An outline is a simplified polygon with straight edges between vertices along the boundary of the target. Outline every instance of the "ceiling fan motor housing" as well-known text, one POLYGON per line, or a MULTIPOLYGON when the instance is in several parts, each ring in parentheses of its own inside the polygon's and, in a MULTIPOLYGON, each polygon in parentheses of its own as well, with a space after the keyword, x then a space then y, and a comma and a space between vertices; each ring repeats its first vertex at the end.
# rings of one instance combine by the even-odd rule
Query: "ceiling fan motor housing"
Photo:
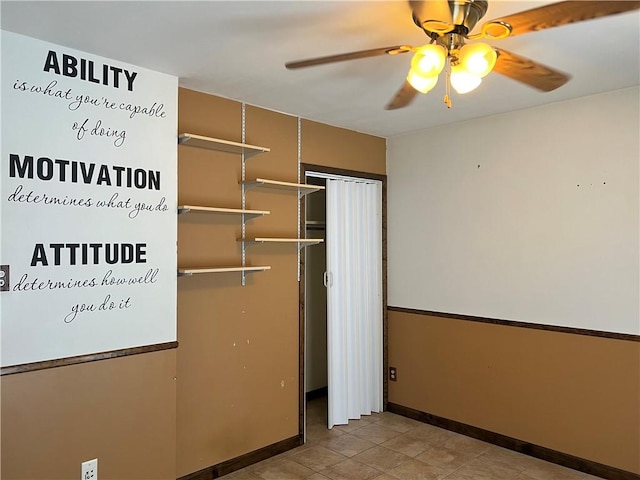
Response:
POLYGON ((488 6, 488 0, 448 0, 449 9, 451 13, 451 25, 448 18, 446 22, 442 19, 426 19, 422 21, 414 16, 414 22, 429 33, 434 33, 439 35, 447 33, 454 29, 459 30, 465 30, 465 34, 471 31, 477 23, 486 13, 488 6))
POLYGON ((466 33, 457 33, 453 32, 440 36, 436 38, 435 43, 444 47, 447 51, 450 56, 453 55, 454 57, 457 52, 465 43, 465 39, 466 33))
POLYGON ((468 32, 472 31, 479 20, 486 14, 488 6, 488 0, 449 0, 449 4, 454 25, 462 25, 467 28, 468 32))

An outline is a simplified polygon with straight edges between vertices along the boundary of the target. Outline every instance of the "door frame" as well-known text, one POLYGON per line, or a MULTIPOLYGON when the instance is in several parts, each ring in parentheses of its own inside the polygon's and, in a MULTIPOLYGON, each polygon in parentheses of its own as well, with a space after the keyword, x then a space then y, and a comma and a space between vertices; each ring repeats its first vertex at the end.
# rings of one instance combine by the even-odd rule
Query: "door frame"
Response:
MULTIPOLYGON (((307 171, 380 181, 382 185, 382 287, 383 341, 383 365, 382 369, 383 379, 383 410, 387 411, 388 395, 388 323, 387 300, 387 176, 383 175, 351 170, 301 163, 300 165, 301 179, 306 179, 307 171)), ((301 439, 305 440, 306 399, 305 386, 305 370, 306 366, 305 357, 305 257, 303 253, 300 257, 299 306, 299 434, 301 439)), ((306 234, 305 216, 306 218, 305 197, 300 198, 300 231, 306 234)))

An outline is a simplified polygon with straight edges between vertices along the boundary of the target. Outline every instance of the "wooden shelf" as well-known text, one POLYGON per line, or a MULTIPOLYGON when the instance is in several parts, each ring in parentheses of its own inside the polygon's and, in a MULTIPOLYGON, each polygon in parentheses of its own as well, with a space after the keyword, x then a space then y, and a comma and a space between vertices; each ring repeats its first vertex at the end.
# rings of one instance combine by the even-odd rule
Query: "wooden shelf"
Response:
POLYGON ((257 146, 235 142, 209 137, 186 133, 178 135, 178 144, 217 151, 235 154, 244 154, 245 159, 258 154, 268 152, 271 150, 266 147, 257 146))
POLYGON ((178 268, 178 276, 190 276, 194 274, 216 273, 220 273, 239 272, 247 273, 265 271, 272 268, 269 266, 258 266, 244 267, 238 266, 240 267, 210 267, 188 268, 178 268))
POLYGON ((321 239, 314 239, 292 238, 276 238, 258 237, 253 238, 238 239, 239 242, 250 243, 248 244, 269 243, 292 244, 297 244, 299 248, 313 245, 321 243, 325 240, 321 239))
POLYGON ((247 217, 251 218, 260 216, 269 215, 270 211, 238 209, 215 207, 211 207, 188 205, 180 205, 178 208, 178 214, 189 213, 205 213, 214 214, 237 215, 241 215, 243 214, 247 217))
POLYGON ((297 191, 300 196, 306 195, 313 192, 326 189, 324 186, 306 184, 302 184, 279 181, 260 178, 258 178, 253 181, 243 182, 244 186, 248 189, 257 187, 277 189, 293 191, 297 191))

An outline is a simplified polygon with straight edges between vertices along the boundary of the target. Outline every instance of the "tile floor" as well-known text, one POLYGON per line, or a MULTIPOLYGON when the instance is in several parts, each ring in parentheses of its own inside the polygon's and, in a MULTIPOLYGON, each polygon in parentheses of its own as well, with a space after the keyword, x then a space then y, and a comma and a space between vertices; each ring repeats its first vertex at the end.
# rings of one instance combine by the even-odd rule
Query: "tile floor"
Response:
POLYGON ((344 426, 338 426, 329 431, 326 427, 326 397, 308 402, 307 415, 307 444, 223 477, 224 480, 458 480, 585 480, 599 478, 507 450, 461 435, 387 412, 365 416, 344 426))

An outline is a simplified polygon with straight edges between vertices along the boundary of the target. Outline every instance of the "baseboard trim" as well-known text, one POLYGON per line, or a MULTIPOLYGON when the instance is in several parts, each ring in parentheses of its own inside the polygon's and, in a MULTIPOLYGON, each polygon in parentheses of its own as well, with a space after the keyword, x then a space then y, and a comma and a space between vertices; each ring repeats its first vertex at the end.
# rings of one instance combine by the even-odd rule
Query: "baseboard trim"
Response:
POLYGON ((213 480, 274 456, 297 447, 303 444, 303 438, 300 434, 270 445, 198 471, 178 478, 177 480, 213 480))
POLYGON ((610 480, 640 480, 640 475, 561 452, 520 440, 487 430, 397 404, 389 402, 387 406, 388 411, 396 414, 442 428, 489 443, 579 471, 610 480))
POLYGON ((328 394, 328 387, 325 386, 308 392, 306 392, 305 396, 307 401, 313 400, 319 398, 326 397, 328 394))
POLYGON ((0 376, 10 375, 15 374, 79 364, 123 357, 127 356, 143 354, 165 350, 178 348, 178 341, 162 343, 122 349, 89 354, 72 357, 68 357, 51 360, 2 367, 0 371, 0 376))

